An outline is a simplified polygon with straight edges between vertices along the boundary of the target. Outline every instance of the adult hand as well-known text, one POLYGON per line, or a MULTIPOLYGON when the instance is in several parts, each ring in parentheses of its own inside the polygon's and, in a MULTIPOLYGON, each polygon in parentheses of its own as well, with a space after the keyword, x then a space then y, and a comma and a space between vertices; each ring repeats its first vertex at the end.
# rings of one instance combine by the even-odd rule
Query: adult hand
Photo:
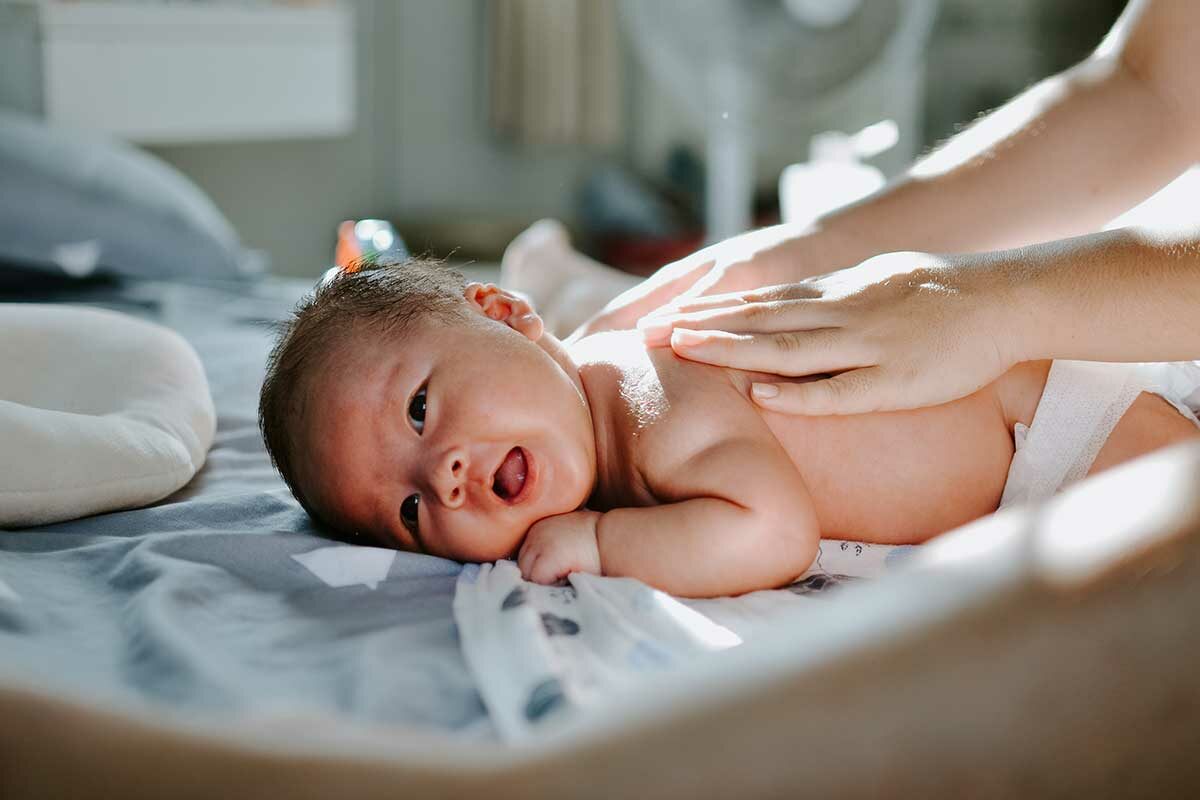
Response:
POLYGON ((573 339, 606 330, 630 329, 641 318, 671 302, 682 302, 708 295, 746 290, 791 281, 853 263, 876 250, 864 251, 861 241, 851 241, 826 231, 802 229, 795 226, 778 225, 753 231, 719 242, 663 267, 644 281, 614 299, 572 335, 573 339))
POLYGON ((781 412, 816 415, 861 413, 928 406, 966 396, 999 376, 1016 362, 1015 345, 1000 327, 1005 302, 1003 266, 992 256, 942 257, 919 253, 891 253, 869 259, 858 266, 792 284, 680 302, 638 322, 648 345, 670 345, 680 357, 717 365, 789 376, 822 376, 810 382, 754 383, 752 398, 763 407, 781 412))

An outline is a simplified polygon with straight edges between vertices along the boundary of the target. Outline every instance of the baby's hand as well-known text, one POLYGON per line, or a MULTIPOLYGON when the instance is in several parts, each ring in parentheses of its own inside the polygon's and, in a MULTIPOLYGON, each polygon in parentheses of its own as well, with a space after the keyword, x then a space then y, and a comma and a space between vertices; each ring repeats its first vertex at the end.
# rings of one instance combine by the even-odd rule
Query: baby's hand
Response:
POLYGON ((552 584, 564 579, 572 572, 602 573, 596 531, 601 512, 584 510, 548 517, 539 521, 531 527, 519 552, 518 562, 523 578, 542 584, 552 584))

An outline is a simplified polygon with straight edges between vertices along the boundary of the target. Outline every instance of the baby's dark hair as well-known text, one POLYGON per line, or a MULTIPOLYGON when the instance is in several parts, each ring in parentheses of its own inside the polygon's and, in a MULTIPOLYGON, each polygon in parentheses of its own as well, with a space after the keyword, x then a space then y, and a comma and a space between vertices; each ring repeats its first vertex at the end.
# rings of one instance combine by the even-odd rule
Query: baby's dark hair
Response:
POLYGON ((430 259, 410 259, 403 261, 372 261, 360 263, 356 271, 342 271, 322 284, 297 304, 290 318, 278 325, 278 338, 268 358, 259 404, 259 423, 268 454, 293 495, 314 520, 342 536, 349 535, 317 509, 299 480, 297 456, 304 451, 301 438, 314 378, 330 367, 338 348, 347 346, 358 337, 401 337, 416 324, 431 317, 449 322, 461 319, 464 309, 464 276, 430 259))

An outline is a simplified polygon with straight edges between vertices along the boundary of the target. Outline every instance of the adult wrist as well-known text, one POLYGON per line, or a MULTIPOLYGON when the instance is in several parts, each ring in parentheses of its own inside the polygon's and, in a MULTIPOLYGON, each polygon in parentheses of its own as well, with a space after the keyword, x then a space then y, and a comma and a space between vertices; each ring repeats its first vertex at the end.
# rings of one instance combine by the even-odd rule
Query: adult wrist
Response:
POLYGON ((762 285, 774 285, 791 283, 855 266, 862 261, 883 251, 868 244, 868 240, 862 237, 852 237, 832 228, 814 227, 777 242, 756 252, 753 260, 763 279, 762 285))
POLYGON ((1046 311, 1054 306, 1046 297, 1047 289, 1036 276, 1036 267, 1025 260, 1020 250, 967 256, 968 261, 963 270, 968 293, 976 300, 979 327, 982 333, 993 341, 1003 362, 1008 366, 1050 357, 1046 341, 1048 321, 1046 311))

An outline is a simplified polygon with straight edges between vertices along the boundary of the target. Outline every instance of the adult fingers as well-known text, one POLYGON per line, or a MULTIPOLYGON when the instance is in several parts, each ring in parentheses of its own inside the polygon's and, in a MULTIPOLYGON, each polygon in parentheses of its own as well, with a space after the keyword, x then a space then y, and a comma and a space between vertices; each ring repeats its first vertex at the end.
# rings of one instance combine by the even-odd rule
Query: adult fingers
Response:
POLYGON ((634 319, 650 312, 674 299, 687 290, 698 280, 711 271, 715 263, 712 259, 685 259, 660 269, 658 273, 620 295, 610 305, 619 304, 635 314, 634 319))
POLYGON ((812 282, 792 283, 709 295, 701 297, 692 297, 686 294, 652 312, 649 316, 654 317, 703 311, 719 308, 736 307, 749 304, 787 300, 816 299, 822 297, 823 291, 812 282))
POLYGON ((803 383, 753 383, 751 394, 754 401, 763 408, 783 413, 814 416, 860 414, 890 409, 891 405, 881 396, 880 371, 879 367, 868 367, 843 372, 830 378, 803 383))
MULTIPOLYGON (((717 288, 723 283, 727 283, 726 276, 723 270, 711 269, 706 273, 699 277, 694 283, 675 298, 676 302, 682 301, 691 302, 703 296, 717 293, 717 288)), ((722 293, 730 293, 732 287, 722 289, 722 293)))
POLYGON ((642 317, 676 297, 713 266, 713 260, 685 259, 662 268, 654 275, 619 295, 570 335, 569 340, 576 340, 596 332, 630 328, 642 317))
POLYGON ((675 329, 671 335, 670 344, 675 354, 683 358, 719 366, 791 376, 802 376, 839 371, 867 366, 873 363, 862 350, 842 329, 824 328, 815 330, 757 334, 739 334, 722 331, 694 331, 687 329, 675 329))
POLYGON ((837 327, 842 320, 829 305, 809 300, 794 300, 760 303, 752 303, 670 316, 645 318, 637 324, 646 343, 651 346, 665 345, 673 330, 683 328, 695 330, 718 330, 734 333, 774 333, 791 331, 804 332, 826 328, 837 327))

